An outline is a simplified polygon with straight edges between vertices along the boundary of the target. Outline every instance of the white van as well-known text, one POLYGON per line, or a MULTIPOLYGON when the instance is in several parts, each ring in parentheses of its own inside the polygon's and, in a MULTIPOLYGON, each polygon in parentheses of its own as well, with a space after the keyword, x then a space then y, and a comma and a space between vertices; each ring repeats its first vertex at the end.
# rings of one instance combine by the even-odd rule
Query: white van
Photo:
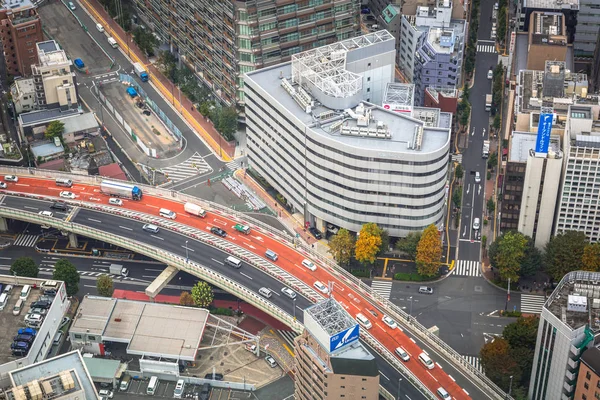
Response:
POLYGON ((146 391, 147 395, 154 395, 156 390, 158 386, 159 381, 157 377, 156 376, 152 376, 150 379, 148 386, 146 391))
POLYGON ((159 215, 166 218, 173 219, 173 220, 176 219, 176 213, 168 209, 162 208, 159 211, 159 215))
POLYGON ((309 260, 308 259, 304 259, 302 262, 302 265, 312 271, 316 271, 317 268, 316 265, 309 260))
POLYGON ((55 181, 55 182, 57 186, 67 187, 71 188, 73 184, 72 180, 63 178, 57 178, 55 181))
POLYGON ((241 260, 238 259, 232 256, 229 256, 224 262, 237 269, 239 269, 240 268, 242 264, 241 260))
POLYGON ((277 261, 278 257, 277 253, 274 252, 274 251, 267 249, 266 253, 265 251, 265 256, 271 260, 273 261, 277 261))
POLYGON ((444 400, 451 400, 451 396, 450 395, 443 387, 439 387, 437 390, 437 393, 440 398, 444 400))
POLYGON ((110 47, 117 48, 118 48, 118 44, 114 38, 110 37, 108 37, 108 43, 112 46, 110 47))
POLYGON ((25 300, 27 300, 31 290, 31 286, 29 285, 24 285, 20 294, 20 299, 25 300))
POLYGON ((356 316, 356 319, 359 324, 366 329, 370 329, 372 328, 372 324, 371 323, 362 313, 358 313, 356 316))
POLYGON ((434 364, 433 362, 428 355, 423 352, 418 357, 420 362, 428 369, 432 369, 434 368, 434 364))
POLYGON ((182 398, 185 386, 185 383, 183 379, 179 379, 176 384, 176 386, 174 390, 174 398, 182 398))
POLYGON ((96 24, 96 29, 100 32, 104 32, 104 30, 103 26, 99 23, 96 24))
POLYGON ((263 296, 267 298, 270 298, 272 295, 272 291, 270 289, 263 287, 262 286, 259 290, 259 293, 263 296))
POLYGON ((4 293, 0 294, 0 310, 3 310, 5 307, 8 301, 8 295, 7 293, 4 293))
POLYGON ((13 309, 13 315, 17 316, 18 315, 19 315, 22 309, 24 304, 24 300, 20 299, 18 299, 13 309))

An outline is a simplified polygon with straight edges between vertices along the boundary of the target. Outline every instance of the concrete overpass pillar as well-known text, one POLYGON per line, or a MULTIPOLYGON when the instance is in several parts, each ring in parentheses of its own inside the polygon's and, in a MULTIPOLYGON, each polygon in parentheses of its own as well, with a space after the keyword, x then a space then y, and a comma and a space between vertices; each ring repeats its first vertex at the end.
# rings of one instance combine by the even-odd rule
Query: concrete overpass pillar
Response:
POLYGON ((76 234, 74 233, 70 233, 68 234, 69 240, 69 246, 73 248, 78 248, 78 238, 76 234))
POLYGON ((0 232, 4 232, 8 231, 8 228, 7 219, 3 217, 0 217, 0 232))
POLYGON ((145 290, 145 294, 154 300, 154 298, 169 282, 179 272, 178 268, 171 266, 167 266, 163 271, 145 290))

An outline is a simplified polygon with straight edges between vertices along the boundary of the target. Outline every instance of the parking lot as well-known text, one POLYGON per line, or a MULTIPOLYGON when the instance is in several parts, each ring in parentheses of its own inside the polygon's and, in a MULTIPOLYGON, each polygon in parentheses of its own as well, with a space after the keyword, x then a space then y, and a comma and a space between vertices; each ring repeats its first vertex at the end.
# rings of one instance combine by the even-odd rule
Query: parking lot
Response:
MULTIPOLYGON (((45 30, 50 35, 52 39, 56 40, 69 57, 72 59, 80 58, 85 64, 87 70, 92 74, 109 71, 108 70, 112 62, 83 29, 73 15, 62 2, 44 2, 38 9, 45 30)), ((86 27, 90 30, 96 27, 86 27)))
MULTIPOLYGON (((132 379, 127 391, 122 391, 115 392, 115 399, 130 399, 143 396, 147 398, 146 390, 150 379, 132 379)), ((245 399, 252 395, 249 391, 234 390, 217 388, 212 388, 210 400, 222 400, 245 399)), ((175 385, 177 382, 160 380, 156 391, 153 397, 173 398, 175 385)), ((186 384, 184 393, 182 398, 194 398, 194 393, 200 393, 202 385, 190 384, 186 384)))
MULTIPOLYGON (((17 286, 13 288, 8 297, 7 304, 0 313, 0 365, 12 360, 20 358, 12 355, 10 347, 13 341, 13 337, 17 335, 18 328, 25 328, 24 318, 28 311, 30 303, 36 300, 41 294, 41 290, 32 288, 28 298, 24 303, 20 314, 16 316, 13 313, 13 309, 19 298, 22 286, 17 286)), ((7 284, 11 284, 11 282, 1 282, 3 287, 7 284)))

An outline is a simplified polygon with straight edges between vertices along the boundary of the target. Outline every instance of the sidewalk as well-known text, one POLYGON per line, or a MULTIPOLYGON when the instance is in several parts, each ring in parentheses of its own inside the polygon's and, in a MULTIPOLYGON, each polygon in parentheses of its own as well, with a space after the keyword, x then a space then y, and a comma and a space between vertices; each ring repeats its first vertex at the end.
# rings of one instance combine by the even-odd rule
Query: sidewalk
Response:
POLYGON ((226 142, 216 130, 212 124, 203 117, 188 98, 159 71, 139 49, 133 40, 107 13, 97 0, 81 0, 80 4, 89 11, 91 16, 98 22, 105 26, 106 31, 120 44, 121 50, 133 62, 141 62, 146 68, 151 77, 151 81, 158 89, 164 98, 173 105, 174 109, 180 113, 185 121, 186 121, 195 129, 196 133, 205 140, 210 147, 218 153, 221 147, 223 152, 217 156, 224 159, 224 161, 229 162, 235 151, 235 143, 226 142))

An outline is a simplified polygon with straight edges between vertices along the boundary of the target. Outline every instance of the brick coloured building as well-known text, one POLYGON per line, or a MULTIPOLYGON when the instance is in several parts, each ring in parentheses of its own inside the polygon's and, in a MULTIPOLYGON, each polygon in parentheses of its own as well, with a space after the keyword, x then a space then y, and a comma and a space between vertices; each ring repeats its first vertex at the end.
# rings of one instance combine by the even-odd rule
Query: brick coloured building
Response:
POLYGON ((35 7, 30 0, 3 0, 1 4, 0 13, 0 37, 6 62, 7 74, 25 76, 31 74, 31 65, 38 64, 38 53, 36 50, 36 43, 44 40, 40 18, 35 7))
POLYGON ((600 350, 596 347, 591 347, 584 351, 581 357, 581 362, 577 382, 574 400, 594 400, 600 398, 600 350))

